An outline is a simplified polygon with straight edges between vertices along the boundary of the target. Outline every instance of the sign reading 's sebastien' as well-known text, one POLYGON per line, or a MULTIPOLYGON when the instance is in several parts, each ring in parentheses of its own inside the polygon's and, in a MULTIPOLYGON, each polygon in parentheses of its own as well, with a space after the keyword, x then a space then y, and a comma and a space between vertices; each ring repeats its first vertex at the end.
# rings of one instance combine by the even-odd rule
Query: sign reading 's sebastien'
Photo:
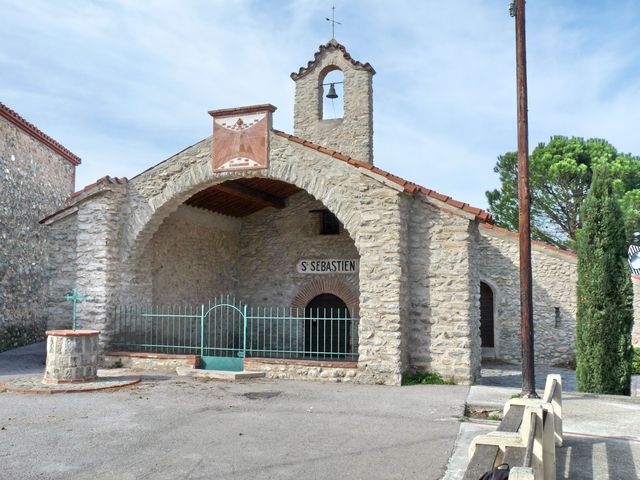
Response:
POLYGON ((341 274, 350 273, 354 273, 358 271, 358 259, 303 259, 298 262, 297 267, 298 273, 307 274, 327 274, 336 273, 341 274))

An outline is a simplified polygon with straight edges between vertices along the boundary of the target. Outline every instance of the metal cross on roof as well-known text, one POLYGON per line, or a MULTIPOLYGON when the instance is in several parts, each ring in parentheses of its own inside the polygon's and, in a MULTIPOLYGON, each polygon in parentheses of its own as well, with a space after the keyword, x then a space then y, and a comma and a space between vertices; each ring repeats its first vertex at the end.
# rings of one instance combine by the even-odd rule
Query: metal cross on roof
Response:
POLYGON ((73 301, 72 329, 76 331, 76 310, 78 301, 83 301, 87 298, 76 290, 75 287, 72 292, 68 292, 64 297, 66 301, 73 301))
POLYGON ((335 21, 335 6, 332 6, 332 17, 331 19, 327 17, 326 20, 332 23, 332 38, 335 39, 335 26, 336 24, 341 25, 341 22, 335 21))

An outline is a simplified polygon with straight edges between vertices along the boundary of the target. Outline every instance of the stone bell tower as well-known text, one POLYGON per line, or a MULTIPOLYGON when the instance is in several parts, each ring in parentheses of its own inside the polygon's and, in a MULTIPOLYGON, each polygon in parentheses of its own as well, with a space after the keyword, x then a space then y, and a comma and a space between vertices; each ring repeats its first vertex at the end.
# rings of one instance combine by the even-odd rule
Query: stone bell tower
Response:
POLYGON ((369 63, 362 63, 352 59, 344 46, 338 43, 335 39, 331 39, 315 53, 314 59, 296 73, 292 73, 291 77, 296 83, 294 114, 294 135, 328 148, 334 149, 357 160, 373 163, 373 125, 372 80, 375 71, 369 63), (343 74, 344 113, 342 118, 323 119, 323 84, 328 73, 339 69, 343 74))

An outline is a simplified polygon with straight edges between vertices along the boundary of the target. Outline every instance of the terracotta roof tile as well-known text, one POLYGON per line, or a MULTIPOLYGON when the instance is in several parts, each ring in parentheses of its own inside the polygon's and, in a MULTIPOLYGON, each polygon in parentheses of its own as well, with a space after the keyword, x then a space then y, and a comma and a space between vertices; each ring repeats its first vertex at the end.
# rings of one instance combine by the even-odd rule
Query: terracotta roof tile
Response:
POLYGON ((353 59, 344 46, 339 43, 334 39, 332 39, 324 45, 319 46, 319 50, 314 55, 314 59, 308 62, 307 67, 301 67, 297 73, 295 72, 289 76, 295 81, 307 75, 318 63, 323 52, 329 50, 338 50, 342 53, 344 58, 357 68, 368 71, 372 74, 376 73, 372 66, 368 63, 362 63, 353 59))
POLYGON ((71 194, 70 198, 74 198, 84 193, 88 192, 98 186, 104 184, 124 184, 128 183, 128 179, 125 177, 120 178, 116 177, 104 176, 99 179, 95 182, 86 186, 81 189, 71 194))
POLYGON ((408 193, 412 194, 417 191, 427 196, 440 201, 450 206, 463 211, 472 215, 482 222, 493 223, 493 218, 488 212, 453 199, 425 187, 420 186, 372 165, 366 162, 360 161, 343 154, 278 130, 271 130, 274 134, 322 153, 330 156, 338 160, 343 161, 357 168, 363 168, 371 171, 402 187, 408 193))
POLYGON ((0 116, 6 119, 35 139, 48 147, 75 166, 79 165, 82 162, 80 158, 51 137, 45 134, 34 125, 30 123, 17 113, 2 103, 0 101, 0 116))
POLYGON ((128 183, 128 179, 125 177, 120 178, 116 177, 104 176, 96 181, 73 193, 71 195, 67 200, 67 205, 60 209, 45 217, 38 222, 41 224, 67 210, 74 207, 73 200, 83 194, 88 193, 97 188, 98 186, 108 184, 124 184, 128 183))
POLYGON ((458 201, 454 199, 451 199, 447 202, 451 205, 456 207, 457 208, 465 209, 466 203, 459 201, 458 201))

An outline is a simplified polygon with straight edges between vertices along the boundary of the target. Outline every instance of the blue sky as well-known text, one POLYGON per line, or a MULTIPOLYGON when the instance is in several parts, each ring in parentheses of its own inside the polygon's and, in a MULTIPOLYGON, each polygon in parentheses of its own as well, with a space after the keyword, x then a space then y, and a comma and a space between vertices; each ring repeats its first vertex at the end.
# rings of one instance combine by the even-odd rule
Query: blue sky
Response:
MULTIPOLYGON (((319 45, 331 39, 331 26, 325 19, 336 5, 337 38, 357 60, 370 62, 378 72, 374 78, 374 153, 376 166, 476 206, 486 207, 484 191, 499 185, 493 169, 497 155, 516 148, 514 24, 507 11, 508 0, 419 1, 337 0, 80 1, 0 0, 3 27, 0 31, 0 100, 84 159, 76 174, 78 189, 104 175, 130 177, 209 135, 212 127, 207 110, 261 103, 276 104, 274 127, 292 133, 294 83, 288 76, 312 58, 319 45)), ((555 134, 606 138, 621 151, 640 154, 640 8, 639 1, 530 0, 527 4, 530 136, 531 147, 555 134)))

